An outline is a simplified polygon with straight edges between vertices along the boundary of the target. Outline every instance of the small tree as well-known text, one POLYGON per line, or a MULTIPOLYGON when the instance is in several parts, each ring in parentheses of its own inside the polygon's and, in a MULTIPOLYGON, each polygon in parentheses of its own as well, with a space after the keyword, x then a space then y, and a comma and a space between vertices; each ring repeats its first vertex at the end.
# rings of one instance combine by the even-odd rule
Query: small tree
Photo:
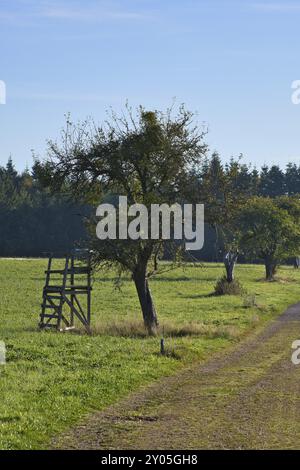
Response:
MULTIPOLYGON (((35 172, 39 174, 40 180, 58 192, 64 187, 72 196, 96 206, 101 202, 100 195, 112 197, 118 195, 127 196, 129 205, 139 203, 149 208, 151 204, 183 202, 183 195, 189 183, 188 174, 192 167, 198 165, 206 151, 206 146, 203 142, 204 132, 193 125, 193 115, 182 106, 175 117, 170 109, 166 113, 147 111, 140 106, 135 115, 127 106, 127 114, 120 117, 113 114, 103 127, 92 126, 87 122, 82 125, 74 126, 69 120, 62 136, 62 144, 49 142, 49 157, 43 162, 36 162, 35 172)), ((150 277, 158 272, 158 259, 163 250, 168 249, 170 258, 175 262, 180 258, 182 245, 175 243, 166 243, 160 235, 158 239, 116 240, 96 240, 95 229, 95 220, 90 220, 89 224, 94 266, 114 266, 120 275, 125 271, 131 273, 138 295, 145 325, 150 334, 154 332, 158 323, 156 312, 148 281, 150 277)))
POLYGON ((240 238, 239 242, 240 246, 244 252, 254 257, 263 259, 265 264, 266 280, 273 280, 279 263, 298 252, 300 241, 300 233, 298 221, 296 215, 296 203, 299 211, 299 202, 284 198, 273 199, 261 197, 254 197, 247 202, 241 209, 237 218, 237 222, 240 232, 240 238), (294 212, 290 209, 294 207, 294 212))
POLYGON ((235 222, 236 215, 239 209, 249 197, 255 191, 254 176, 247 165, 241 163, 241 156, 237 159, 232 158, 228 164, 224 166, 218 154, 214 153, 210 160, 205 161, 198 176, 199 185, 195 185, 194 193, 195 200, 200 198, 205 205, 206 222, 210 224, 214 229, 216 237, 215 250, 215 256, 218 261, 219 250, 223 252, 223 259, 226 275, 226 282, 230 284, 234 281, 234 269, 239 255, 238 246, 238 228, 235 222))

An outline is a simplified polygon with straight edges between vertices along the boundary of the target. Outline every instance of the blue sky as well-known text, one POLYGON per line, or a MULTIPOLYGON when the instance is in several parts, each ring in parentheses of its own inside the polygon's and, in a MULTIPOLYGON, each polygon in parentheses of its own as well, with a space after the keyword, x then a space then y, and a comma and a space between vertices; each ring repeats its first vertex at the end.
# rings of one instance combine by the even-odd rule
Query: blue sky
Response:
POLYGON ((111 106, 118 111, 123 107, 127 99, 132 106, 142 104, 149 108, 166 109, 175 97, 178 103, 185 102, 188 108, 198 112, 199 122, 205 121, 209 127, 208 142, 212 150, 218 150, 224 159, 243 153, 245 160, 259 166, 264 163, 285 165, 289 161, 300 163, 300 145, 299 141, 300 107, 291 103, 291 83, 300 78, 299 46, 300 42, 300 1, 204 0, 80 0, 0 0, 0 79, 5 81, 7 88, 7 104, 0 106, 0 164, 5 164, 11 153, 19 170, 32 163, 31 148, 42 157, 45 152, 47 139, 57 137, 64 122, 64 114, 70 112, 75 121, 91 115, 100 123, 105 117, 105 110, 111 106))

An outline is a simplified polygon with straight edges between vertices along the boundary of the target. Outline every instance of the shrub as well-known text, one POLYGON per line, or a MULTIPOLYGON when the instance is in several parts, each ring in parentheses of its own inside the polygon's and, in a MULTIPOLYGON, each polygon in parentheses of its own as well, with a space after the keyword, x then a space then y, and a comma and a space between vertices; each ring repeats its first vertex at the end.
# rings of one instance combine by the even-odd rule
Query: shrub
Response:
POLYGON ((215 287, 215 295, 239 295, 243 294, 243 289, 239 281, 234 279, 233 281, 229 283, 226 278, 226 276, 224 276, 218 280, 215 287))
POLYGON ((247 294, 249 295, 245 295, 243 299, 243 307, 246 308, 258 308, 259 306, 257 302, 256 296, 253 294, 247 294))

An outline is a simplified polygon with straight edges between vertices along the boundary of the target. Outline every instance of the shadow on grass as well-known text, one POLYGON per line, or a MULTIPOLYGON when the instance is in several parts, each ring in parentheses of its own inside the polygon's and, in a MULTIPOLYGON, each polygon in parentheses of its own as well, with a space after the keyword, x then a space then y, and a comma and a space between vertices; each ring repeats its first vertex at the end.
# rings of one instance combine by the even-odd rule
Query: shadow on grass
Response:
POLYGON ((269 280, 264 277, 259 278, 255 279, 255 282, 259 282, 268 284, 277 283, 281 284, 292 283, 297 283, 300 281, 297 279, 288 277, 276 276, 273 279, 269 280))
POLYGON ((210 298, 215 296, 215 293, 213 292, 205 294, 195 294, 189 295, 183 294, 179 292, 178 295, 179 296, 182 298, 187 299, 197 299, 206 298, 210 298))

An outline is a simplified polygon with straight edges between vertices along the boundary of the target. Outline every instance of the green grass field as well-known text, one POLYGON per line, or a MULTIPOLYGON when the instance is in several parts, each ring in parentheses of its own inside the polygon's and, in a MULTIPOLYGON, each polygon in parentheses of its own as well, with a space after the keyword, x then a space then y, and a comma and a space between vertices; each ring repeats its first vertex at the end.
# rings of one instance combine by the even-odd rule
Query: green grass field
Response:
POLYGON ((76 423, 81 418, 94 410, 98 410, 116 401, 130 392, 163 376, 170 374, 192 362, 205 359, 222 348, 230 346, 244 334, 273 317, 290 304, 300 300, 299 288, 300 272, 288 267, 280 269, 277 282, 269 283, 263 281, 264 267, 243 265, 237 267, 236 274, 248 292, 242 296, 210 297, 216 280, 223 272, 222 266, 216 264, 193 266, 169 272, 152 280, 151 285, 161 325, 167 333, 166 348, 173 353, 166 357, 159 354, 159 338, 146 338, 138 334, 140 330, 136 322, 141 316, 134 287, 130 279, 125 279, 121 292, 114 289, 112 274, 97 274, 94 284, 92 325, 96 328, 93 336, 71 333, 41 332, 37 330, 46 260, 1 260, 0 261, 0 340, 5 341, 7 349, 7 364, 0 367, 0 449, 29 449, 46 448, 51 438, 76 423))

